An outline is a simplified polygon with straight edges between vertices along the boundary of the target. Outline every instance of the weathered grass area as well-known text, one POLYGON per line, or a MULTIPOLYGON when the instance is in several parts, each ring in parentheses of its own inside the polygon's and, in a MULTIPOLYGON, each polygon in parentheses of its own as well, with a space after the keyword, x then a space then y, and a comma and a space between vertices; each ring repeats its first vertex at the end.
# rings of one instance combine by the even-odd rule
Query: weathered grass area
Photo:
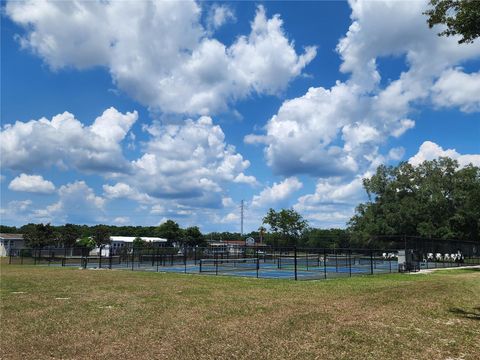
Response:
POLYGON ((427 275, 378 275, 335 280, 302 282, 224 277, 120 271, 102 271, 10 265, 1 264, 1 312, 0 359, 142 359, 418 359, 480 359, 480 273, 479 269, 442 271, 427 275))

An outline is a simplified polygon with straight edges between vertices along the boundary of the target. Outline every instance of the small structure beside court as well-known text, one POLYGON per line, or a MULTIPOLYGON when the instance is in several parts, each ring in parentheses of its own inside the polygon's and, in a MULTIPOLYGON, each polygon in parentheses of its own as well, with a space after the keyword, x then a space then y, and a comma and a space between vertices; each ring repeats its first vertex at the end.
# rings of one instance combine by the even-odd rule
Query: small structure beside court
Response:
POLYGON ((20 250, 25 248, 25 242, 23 238, 23 234, 12 234, 0 233, 0 256, 8 256, 12 255, 15 256, 19 254, 20 250))

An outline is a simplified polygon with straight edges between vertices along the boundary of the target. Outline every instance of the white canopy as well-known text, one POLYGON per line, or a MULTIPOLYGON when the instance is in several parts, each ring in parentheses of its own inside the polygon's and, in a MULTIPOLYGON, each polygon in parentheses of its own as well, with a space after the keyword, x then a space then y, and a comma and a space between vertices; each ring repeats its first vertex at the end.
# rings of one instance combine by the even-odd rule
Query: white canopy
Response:
MULTIPOLYGON (((137 237, 119 236, 110 236, 110 240, 112 241, 129 243, 133 242, 137 237)), ((152 242, 167 242, 167 239, 163 238, 155 237, 140 237, 142 240, 152 242)))

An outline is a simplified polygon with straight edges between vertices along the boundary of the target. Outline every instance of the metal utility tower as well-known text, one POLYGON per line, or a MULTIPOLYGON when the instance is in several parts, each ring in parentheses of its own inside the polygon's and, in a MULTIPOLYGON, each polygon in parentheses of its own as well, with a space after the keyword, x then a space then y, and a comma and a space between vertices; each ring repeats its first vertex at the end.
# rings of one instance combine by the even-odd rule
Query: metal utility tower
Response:
POLYGON ((240 210, 241 214, 240 213, 241 217, 241 234, 243 237, 243 231, 244 215, 244 200, 241 200, 240 210))

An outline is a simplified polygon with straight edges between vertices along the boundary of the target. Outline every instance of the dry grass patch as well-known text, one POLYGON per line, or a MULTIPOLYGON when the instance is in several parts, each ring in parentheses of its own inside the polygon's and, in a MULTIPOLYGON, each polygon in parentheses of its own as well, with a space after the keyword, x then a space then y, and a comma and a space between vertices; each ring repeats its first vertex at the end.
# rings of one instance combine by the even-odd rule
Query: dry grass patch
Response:
POLYGON ((1 269, 1 343, 0 358, 5 359, 34 359, 45 358, 68 359, 145 358, 168 359, 288 359, 368 359, 391 358, 440 359, 454 358, 467 360, 480 358, 480 318, 480 271, 458 270, 425 275, 381 275, 322 281, 296 282, 288 280, 264 280, 223 277, 118 271, 97 271, 44 267, 3 265, 1 269))

